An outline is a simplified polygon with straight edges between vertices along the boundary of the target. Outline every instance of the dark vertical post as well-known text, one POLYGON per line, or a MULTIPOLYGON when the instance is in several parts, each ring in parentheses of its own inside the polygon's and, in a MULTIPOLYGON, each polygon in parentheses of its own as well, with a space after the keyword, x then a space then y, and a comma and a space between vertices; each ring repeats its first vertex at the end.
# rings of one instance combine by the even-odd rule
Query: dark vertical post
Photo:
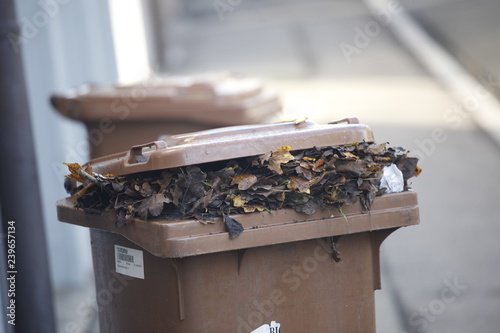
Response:
MULTIPOLYGON (((8 288, 12 289, 12 281, 15 281, 15 332, 55 332, 53 305, 46 244, 38 179, 37 175, 35 155, 21 55, 20 50, 13 47, 13 39, 20 34, 16 19, 14 0, 2 0, 0 12, 0 200, 3 231, 6 235, 8 244, 13 244, 10 240, 15 239, 15 264, 11 261, 7 261, 7 270, 15 272, 7 274, 15 278, 10 280, 8 288)), ((6 309, 2 307, 0 315, 5 316, 6 309)), ((1 272, 2 280, 8 272, 1 272)))

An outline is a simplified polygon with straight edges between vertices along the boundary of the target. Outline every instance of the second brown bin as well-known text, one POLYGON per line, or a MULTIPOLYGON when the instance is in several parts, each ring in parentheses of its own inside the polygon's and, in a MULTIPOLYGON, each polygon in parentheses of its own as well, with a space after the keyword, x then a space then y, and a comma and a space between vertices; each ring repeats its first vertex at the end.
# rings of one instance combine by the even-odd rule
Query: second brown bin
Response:
POLYGON ((259 79, 228 73, 208 73, 189 76, 154 78, 140 83, 122 86, 118 85, 114 86, 84 85, 76 89, 53 95, 50 100, 55 109, 65 117, 81 121, 87 127, 91 159, 126 150, 133 145, 156 140, 161 136, 198 131, 217 127, 270 122, 279 118, 282 107, 280 99, 276 93, 262 84, 259 79))
MULTIPOLYGON (((268 332, 375 332, 374 290, 380 288, 379 247, 383 240, 397 228, 417 224, 419 220, 417 196, 413 191, 377 196, 370 211, 365 211, 359 204, 344 206, 343 215, 336 209, 319 211, 309 216, 289 209, 232 216, 245 227, 239 238, 229 239, 222 223, 204 225, 196 220, 135 220, 125 227, 117 228, 111 215, 91 215, 74 208, 74 202, 69 198, 58 201, 58 218, 63 221, 93 229, 92 246, 101 332, 166 332, 179 333, 208 332, 234 332, 249 333, 271 322, 280 323, 280 328, 271 328, 268 332), (332 258, 332 238, 343 260, 335 262, 332 258)), ((164 140, 132 147, 125 152, 96 159, 90 162, 95 172, 119 175, 264 154, 286 145, 298 150, 321 146, 331 146, 374 141, 371 128, 351 120, 349 124, 320 125, 309 122, 233 127, 168 137, 164 140)))

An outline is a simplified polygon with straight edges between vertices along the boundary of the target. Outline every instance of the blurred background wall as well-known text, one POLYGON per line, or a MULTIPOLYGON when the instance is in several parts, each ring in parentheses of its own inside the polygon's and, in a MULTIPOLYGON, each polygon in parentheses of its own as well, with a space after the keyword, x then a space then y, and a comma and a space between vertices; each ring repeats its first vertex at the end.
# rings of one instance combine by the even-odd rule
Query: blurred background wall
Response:
POLYGON ((66 172, 63 162, 73 160, 83 163, 88 159, 87 137, 82 125, 65 119, 55 113, 50 104, 49 98, 52 93, 88 82, 113 83, 117 77, 112 36, 107 3, 100 1, 75 1, 47 2, 26 0, 17 2, 17 13, 24 38, 20 44, 24 61, 31 117, 38 162, 38 168, 44 211, 43 218, 46 224, 53 282, 56 287, 73 287, 87 280, 91 266, 91 261, 87 231, 58 223, 54 206, 55 199, 66 196, 63 183, 66 172))

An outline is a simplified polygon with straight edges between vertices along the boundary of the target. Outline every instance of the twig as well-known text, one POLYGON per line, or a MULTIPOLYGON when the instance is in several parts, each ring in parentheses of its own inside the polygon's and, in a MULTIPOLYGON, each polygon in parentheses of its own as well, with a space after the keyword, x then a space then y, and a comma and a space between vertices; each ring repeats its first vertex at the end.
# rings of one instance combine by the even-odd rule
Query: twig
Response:
POLYGON ((88 173, 82 169, 79 169, 78 172, 79 176, 88 180, 95 185, 101 186, 101 182, 100 182, 93 176, 88 173))

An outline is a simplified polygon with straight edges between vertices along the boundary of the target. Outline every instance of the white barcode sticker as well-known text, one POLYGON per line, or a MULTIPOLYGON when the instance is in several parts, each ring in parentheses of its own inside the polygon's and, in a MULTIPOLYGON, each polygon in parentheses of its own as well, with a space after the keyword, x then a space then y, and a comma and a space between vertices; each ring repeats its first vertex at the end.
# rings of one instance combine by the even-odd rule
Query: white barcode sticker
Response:
POLYGON ((133 277, 137 278, 144 279, 143 251, 129 248, 117 245, 114 245, 115 249, 115 260, 116 272, 122 274, 133 277))

